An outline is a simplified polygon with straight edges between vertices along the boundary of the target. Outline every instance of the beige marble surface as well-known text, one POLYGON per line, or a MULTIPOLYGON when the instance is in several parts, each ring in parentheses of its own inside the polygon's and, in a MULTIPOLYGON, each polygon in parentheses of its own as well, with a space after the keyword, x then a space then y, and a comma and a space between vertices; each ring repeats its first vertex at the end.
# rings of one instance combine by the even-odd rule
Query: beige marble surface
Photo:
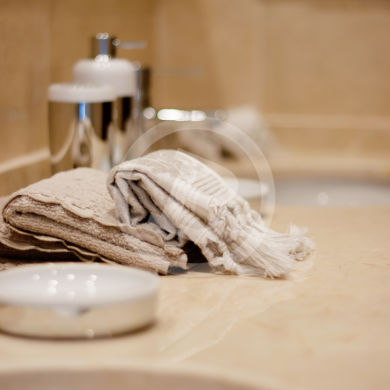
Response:
POLYGON ((389 207, 345 208, 303 208, 293 207, 277 208, 272 226, 283 231, 291 221, 307 226, 318 247, 313 256, 297 265, 297 269, 286 280, 266 280, 257 278, 214 275, 200 270, 181 275, 162 277, 158 321, 154 326, 142 332, 116 338, 88 341, 42 341, 0 335, 0 368, 14 368, 32 365, 43 367, 55 365, 66 367, 70 364, 91 367, 95 366, 157 367, 163 365, 173 370, 192 369, 198 372, 212 372, 225 377, 233 376, 245 378, 260 384, 270 384, 279 389, 369 389, 389 389, 390 373, 388 369, 390 358, 390 272, 389 207))
MULTIPOLYGON (((365 156, 345 153, 324 151, 320 152, 308 148, 294 149, 286 149, 277 147, 273 150, 271 150, 266 160, 253 159, 250 163, 247 158, 240 161, 224 162, 224 169, 229 170, 238 177, 245 177, 258 179, 258 173, 266 172, 265 165, 272 171, 272 175, 276 178, 282 176, 330 177, 364 179, 374 179, 388 181, 390 180, 390 152, 383 155, 378 153, 365 156)), ((213 166, 214 169, 218 170, 218 166, 213 166)), ((220 174, 225 174, 221 170, 220 174)))

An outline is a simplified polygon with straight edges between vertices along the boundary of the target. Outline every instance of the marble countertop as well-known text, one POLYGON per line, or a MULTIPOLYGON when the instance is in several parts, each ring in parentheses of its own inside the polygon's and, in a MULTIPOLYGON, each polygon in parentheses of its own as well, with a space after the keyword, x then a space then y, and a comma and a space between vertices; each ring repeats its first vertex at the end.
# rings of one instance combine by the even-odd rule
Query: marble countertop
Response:
MULTIPOLYGON (((280 280, 265 280, 260 278, 217 275, 208 272, 200 266, 185 274, 162 277, 158 319, 155 325, 143 331, 119 337, 84 341, 61 341, 26 339, 0 334, 0 370, 17 369, 32 365, 42 367, 66 367, 71 363, 80 367, 123 366, 130 367, 141 366, 153 370, 163 366, 174 370, 189 369, 199 372, 212 372, 219 376, 241 378, 276 389, 377 389, 388 389, 390 385, 390 245, 389 232, 390 206, 371 207, 319 208, 281 206, 277 207, 271 226, 282 232, 291 222, 307 227, 317 246, 316 251, 306 260, 297 264, 296 269, 288 278, 280 280)), ((389 165, 376 160, 367 168, 384 178, 389 177, 389 165)), ((361 169, 361 165, 351 162, 343 167, 350 173, 361 169)), ((295 159, 295 172, 299 163, 308 164, 304 157, 295 159)), ((317 169, 324 166, 330 167, 319 159, 317 169)), ((284 162, 279 162, 281 172, 284 162)))
POLYGON ((258 278, 216 275, 196 269, 186 274, 162 277, 158 320, 154 326, 144 331, 116 338, 85 341, 59 341, 24 339, 0 334, 0 366, 21 367, 34 363, 43 367, 48 364, 67 365, 71 362, 90 366, 103 364, 156 367, 161 364, 179 368, 186 367, 216 372, 220 375, 248 378, 260 384, 267 383, 281 389, 303 388, 308 389, 388 389, 390 382, 389 362, 390 358, 390 272, 389 207, 358 208, 316 208, 278 207, 272 224, 275 229, 284 230, 291 221, 307 227, 317 246, 316 252, 307 260, 297 264, 296 270, 285 280, 266 280, 258 278))

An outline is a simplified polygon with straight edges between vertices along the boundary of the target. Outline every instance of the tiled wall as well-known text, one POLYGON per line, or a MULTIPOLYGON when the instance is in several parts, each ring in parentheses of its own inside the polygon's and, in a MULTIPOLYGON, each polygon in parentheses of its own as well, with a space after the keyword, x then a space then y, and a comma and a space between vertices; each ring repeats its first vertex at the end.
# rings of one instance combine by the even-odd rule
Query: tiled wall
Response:
POLYGON ((131 52, 121 50, 119 54, 123 57, 142 61, 147 63, 151 61, 153 4, 153 0, 103 0, 0 0, 0 32, 1 36, 0 51, 0 194, 5 194, 40 178, 50 175, 48 156, 47 104, 46 99, 47 87, 51 82, 70 81, 73 63, 79 59, 89 57, 90 37, 97 32, 108 31, 126 39, 144 40, 149 42, 148 49, 131 52))
POLYGON ((230 106, 247 103, 257 105, 264 114, 279 142, 286 147, 338 150, 348 153, 390 153, 390 52, 389 48, 390 26, 390 2, 386 0, 197 0, 190 1, 159 0, 155 26, 155 63, 160 68, 161 77, 156 77, 154 98, 157 104, 191 107, 230 106))
POLYGON ((264 53, 265 67, 265 97, 263 106, 274 132, 282 144, 291 147, 312 147, 320 149, 337 149, 349 154, 366 153, 382 153, 388 155, 390 148, 390 57, 389 45, 390 27, 390 2, 385 0, 315 0, 311 1, 297 0, 287 0, 266 1, 266 20, 265 24, 266 48, 264 53))
POLYGON ((156 5, 155 34, 155 48, 154 59, 157 73, 154 84, 154 98, 157 105, 162 105, 191 108, 215 108, 247 103, 257 103, 261 92, 262 64, 259 60, 262 36, 256 32, 262 17, 262 3, 251 0, 212 0, 183 1, 177 0, 159 0, 156 5))
POLYGON ((352 152, 362 148, 385 153, 390 149, 390 55, 389 46, 390 26, 390 2, 386 0, 125 0, 0 0, 0 31, 2 38, 0 45, 0 193, 6 193, 48 174, 46 89, 50 82, 70 80, 72 66, 76 60, 88 56, 90 36, 99 31, 108 31, 124 38, 149 41, 147 49, 130 52, 120 51, 119 56, 153 65, 155 71, 153 78, 153 102, 160 107, 211 108, 250 104, 256 105, 265 115, 281 144, 291 147, 337 148, 352 152), (359 134, 354 143, 355 132, 359 134))
POLYGON ((49 81, 50 53, 48 49, 50 44, 49 29, 49 4, 48 0, 26 1, 0 1, 0 34, 2 38, 0 45, 0 139, 0 189, 4 192, 24 184, 26 180, 26 175, 31 176, 32 180, 48 173, 48 167, 40 164, 47 157, 43 149, 47 146, 46 119, 46 87, 49 81), (26 166, 37 164, 36 169, 27 173, 14 174, 15 169, 22 165, 26 166))

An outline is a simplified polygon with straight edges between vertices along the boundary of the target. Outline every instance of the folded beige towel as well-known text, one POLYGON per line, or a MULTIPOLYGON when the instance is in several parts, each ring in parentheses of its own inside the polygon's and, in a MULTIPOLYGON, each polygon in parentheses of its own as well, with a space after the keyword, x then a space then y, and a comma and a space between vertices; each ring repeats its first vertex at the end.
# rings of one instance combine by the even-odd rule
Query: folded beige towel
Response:
POLYGON ((100 258, 104 261, 127 264, 167 274, 169 265, 186 266, 186 256, 181 248, 166 242, 157 236, 152 225, 139 226, 129 234, 122 232, 114 215, 114 204, 106 189, 107 174, 93 169, 81 168, 55 175, 51 178, 40 181, 15 193, 6 201, 2 211, 3 220, 0 224, 0 256, 17 256, 29 259, 47 259, 78 259, 90 261, 100 258))
POLYGON ((248 203, 227 187, 223 180, 212 170, 197 160, 181 152, 165 150, 152 153, 144 157, 123 163, 112 170, 109 175, 96 170, 85 168, 64 172, 20 190, 6 200, 2 210, 3 221, 0 221, 0 255, 19 255, 23 258, 48 260, 53 259, 78 259, 92 261, 98 258, 104 261, 128 264, 166 274, 170 266, 186 268, 187 260, 186 250, 194 242, 215 271, 239 274, 256 274, 273 277, 281 276, 292 270, 295 260, 303 258, 312 247, 312 243, 295 227, 287 235, 275 232, 266 227, 259 214, 249 208, 248 203))
POLYGON ((314 244, 294 225, 287 234, 280 234, 266 227, 259 214, 250 208, 249 204, 226 185, 222 178, 204 164, 184 153, 171 150, 162 150, 137 159, 125 162, 116 167, 109 173, 108 188, 116 206, 117 216, 124 232, 132 234, 137 227, 146 225, 153 226, 158 236, 171 245, 182 247, 187 241, 191 241, 197 245, 212 267, 218 271, 239 274, 258 274, 263 276, 278 277, 286 274, 293 268, 295 260, 303 259, 312 248, 314 244))

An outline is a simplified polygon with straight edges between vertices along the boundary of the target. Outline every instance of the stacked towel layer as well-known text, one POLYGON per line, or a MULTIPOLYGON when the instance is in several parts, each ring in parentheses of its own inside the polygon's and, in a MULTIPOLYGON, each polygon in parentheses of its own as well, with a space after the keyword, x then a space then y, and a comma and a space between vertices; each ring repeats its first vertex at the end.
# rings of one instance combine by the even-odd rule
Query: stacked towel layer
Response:
POLYGON ((51 179, 43 180, 17 192, 11 196, 3 207, 3 222, 0 226, 0 241, 3 245, 0 251, 5 256, 18 254, 27 258, 46 259, 70 259, 93 260, 97 258, 152 270, 165 274, 171 264, 186 266, 186 256, 181 248, 157 239, 154 231, 147 226, 139 227, 130 234, 122 232, 115 217, 114 204, 106 189, 107 174, 86 167, 54 175, 51 179), (150 244, 151 239, 154 244, 150 244))

